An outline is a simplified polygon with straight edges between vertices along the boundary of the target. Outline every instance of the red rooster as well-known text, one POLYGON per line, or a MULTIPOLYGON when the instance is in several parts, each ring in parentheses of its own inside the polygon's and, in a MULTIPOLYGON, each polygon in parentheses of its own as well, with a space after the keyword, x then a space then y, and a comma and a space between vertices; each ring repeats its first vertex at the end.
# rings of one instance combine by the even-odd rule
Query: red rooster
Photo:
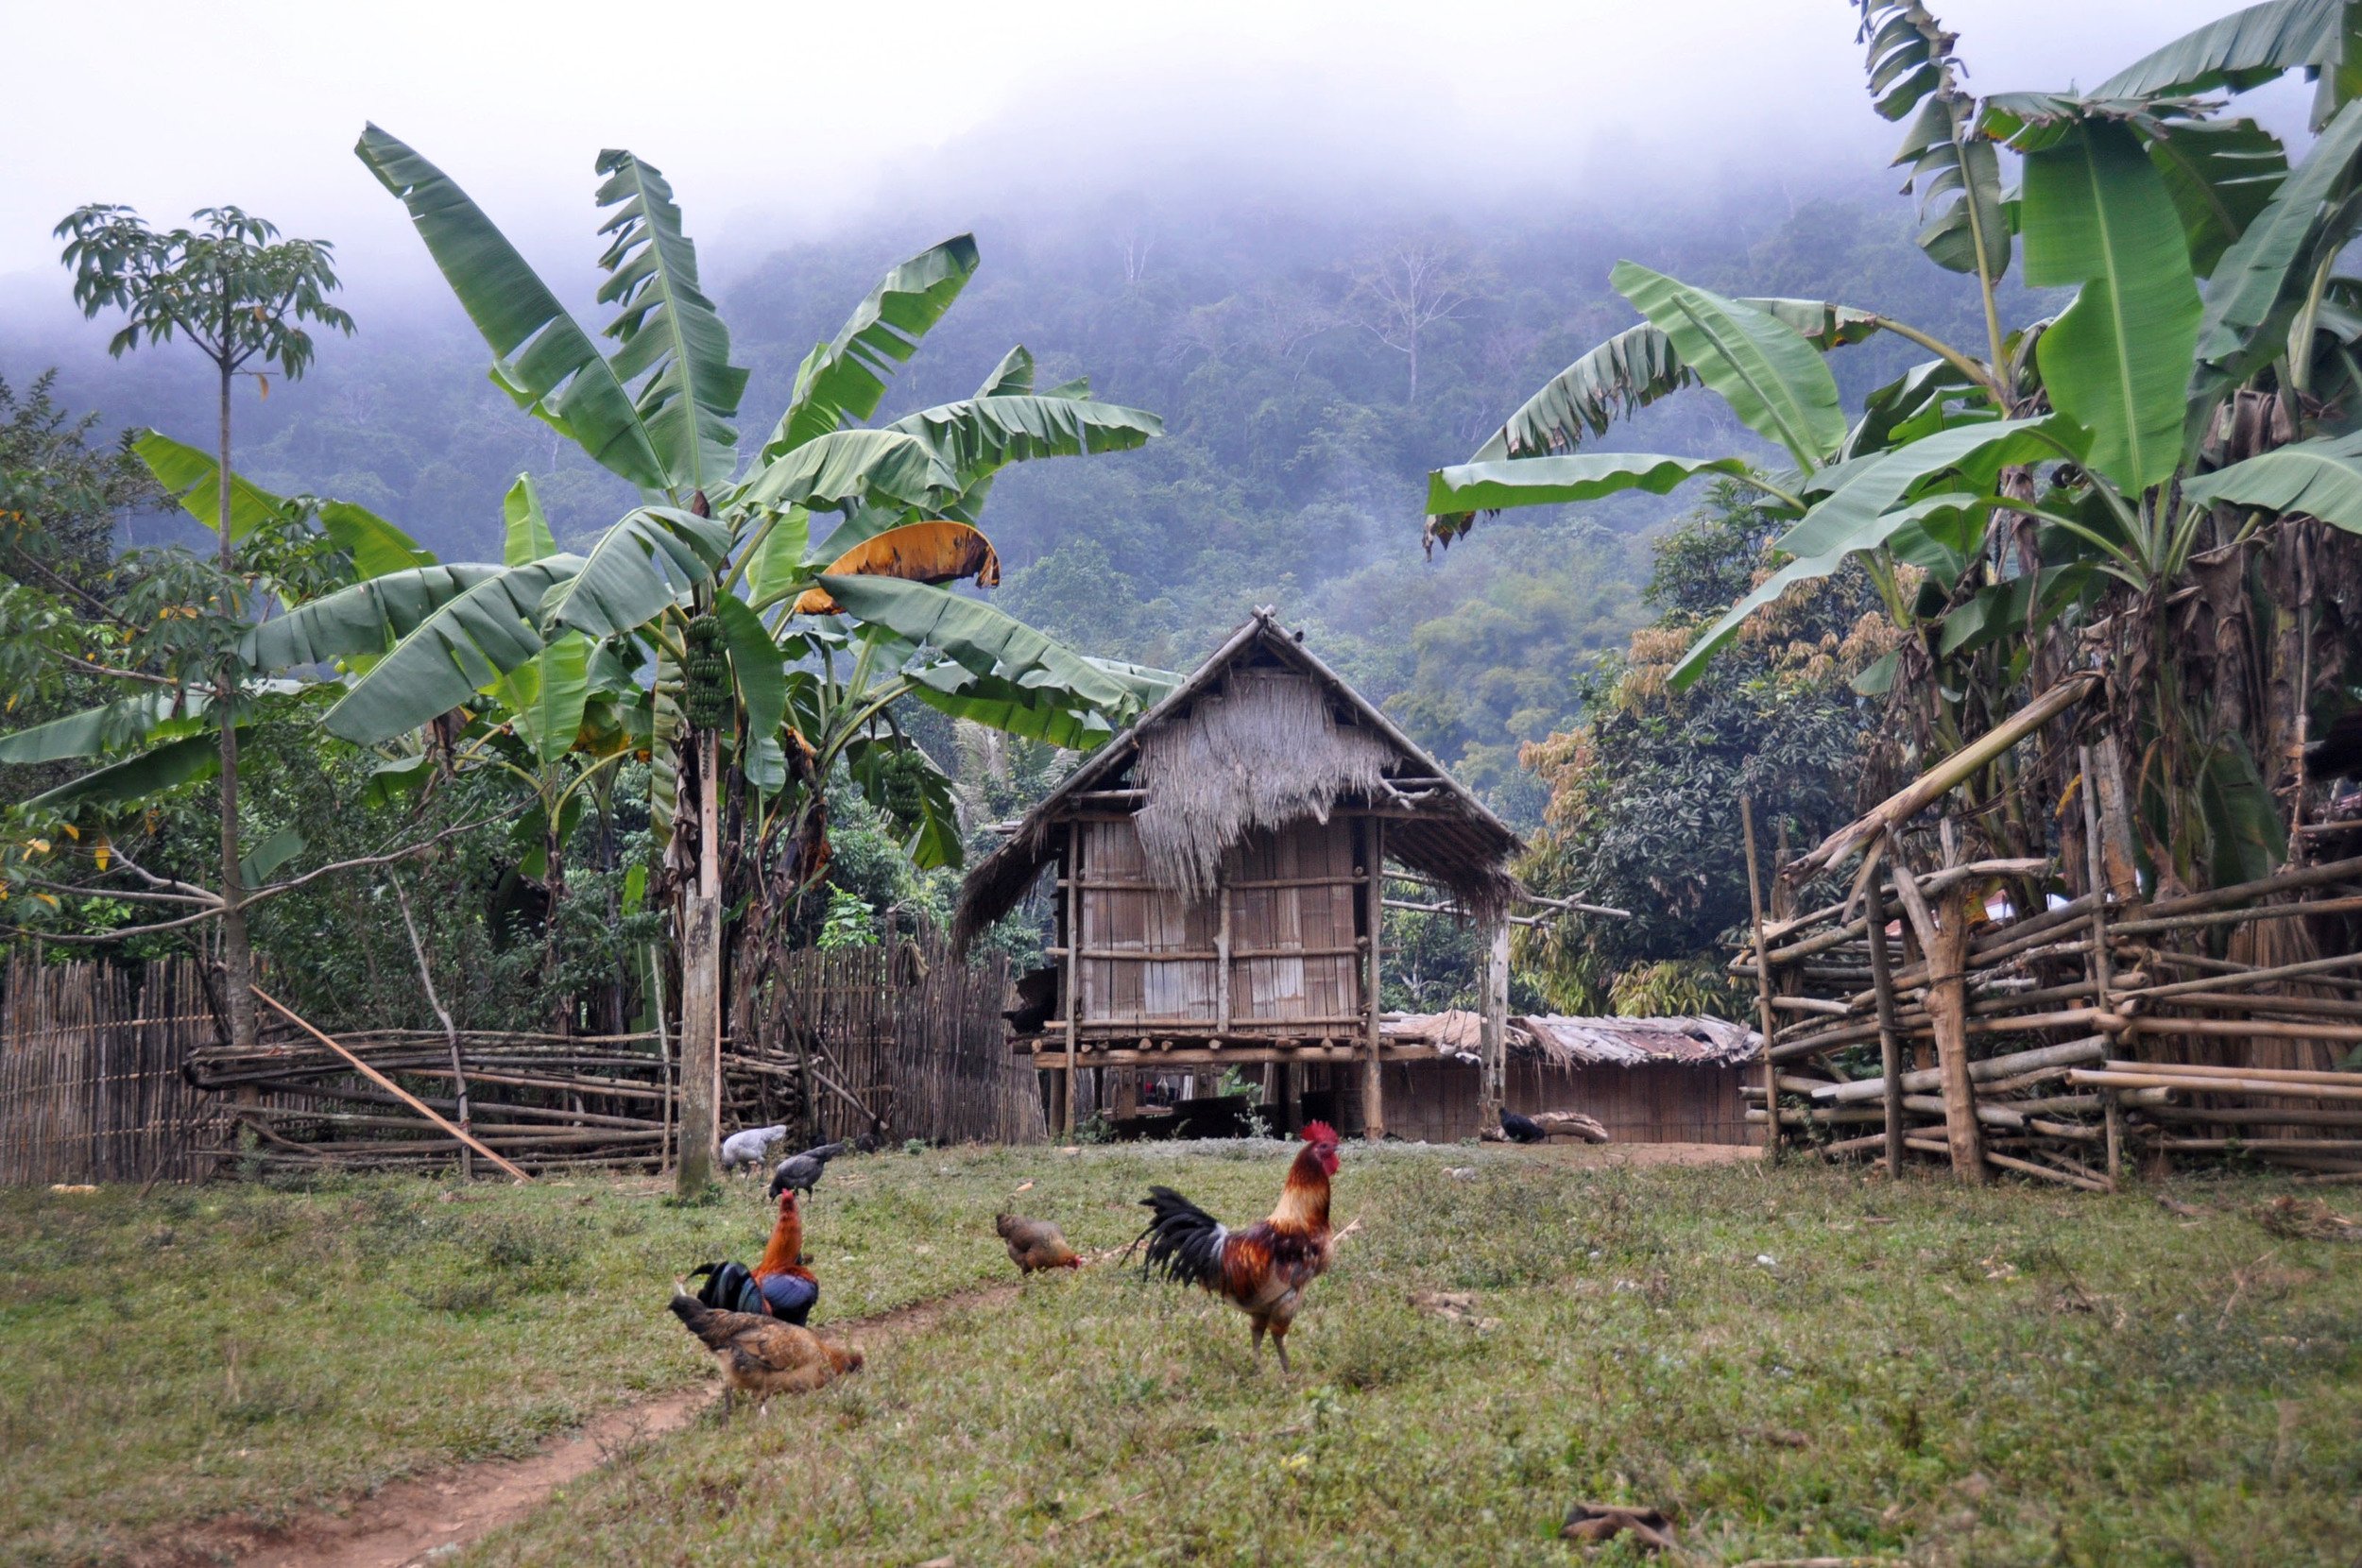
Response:
POLYGON ((1314 1121, 1303 1130, 1305 1144, 1290 1168, 1278 1205, 1267 1219, 1236 1234, 1173 1189, 1155 1185, 1144 1203, 1155 1216, 1140 1238, 1148 1243, 1142 1271, 1200 1287, 1225 1299, 1250 1316, 1257 1354, 1268 1330, 1283 1373, 1291 1372, 1284 1340, 1308 1286, 1328 1267, 1337 1239, 1329 1225, 1330 1177, 1340 1168, 1338 1133, 1325 1122, 1314 1121))
POLYGON ((706 1307, 776 1317, 796 1325, 804 1325, 820 1294, 817 1280, 803 1264, 801 1218, 797 1195, 792 1188, 779 1193, 778 1219, 765 1250, 751 1270, 735 1262, 708 1263, 692 1271, 691 1277, 710 1276, 696 1297, 706 1307))

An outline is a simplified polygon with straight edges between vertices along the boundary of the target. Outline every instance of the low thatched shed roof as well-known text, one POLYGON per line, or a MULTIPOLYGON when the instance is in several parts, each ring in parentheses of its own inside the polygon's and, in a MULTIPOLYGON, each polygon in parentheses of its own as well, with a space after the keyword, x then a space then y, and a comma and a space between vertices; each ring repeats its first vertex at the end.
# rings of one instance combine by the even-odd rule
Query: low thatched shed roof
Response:
POLYGON ((1702 1016, 1633 1017, 1594 1017, 1543 1015, 1519 1017, 1515 1024, 1532 1036, 1542 1054, 1561 1065, 1634 1065, 1669 1064, 1729 1065, 1754 1061, 1761 1048, 1761 1036, 1745 1026, 1726 1020, 1702 1016))
POLYGON ((1386 857, 1441 884, 1480 918, 1502 913, 1515 889, 1508 863, 1521 846, 1515 834, 1395 725, 1312 654, 1267 610, 1260 610, 1127 730, 1111 739, 1017 826, 1007 842, 976 864, 964 883, 953 929, 954 945, 962 950, 1018 903, 1057 852, 1056 827, 1087 807, 1083 797, 1122 788, 1138 791, 1133 823, 1155 881, 1195 895, 1210 893, 1224 856, 1251 832, 1309 817, 1326 821, 1333 810, 1378 810, 1386 813, 1386 857))
MULTIPOLYGON (((1631 1017, 1580 1017, 1543 1015, 1512 1017, 1505 1026, 1507 1049, 1515 1054, 1534 1054, 1556 1066, 1681 1065, 1735 1065, 1757 1059, 1762 1037, 1742 1024, 1703 1016, 1631 1017)), ((1440 1059, 1476 1061, 1481 1045, 1481 1014, 1459 1010, 1428 1014, 1389 1014, 1381 1021, 1382 1039, 1390 1046, 1430 1046, 1440 1059)))

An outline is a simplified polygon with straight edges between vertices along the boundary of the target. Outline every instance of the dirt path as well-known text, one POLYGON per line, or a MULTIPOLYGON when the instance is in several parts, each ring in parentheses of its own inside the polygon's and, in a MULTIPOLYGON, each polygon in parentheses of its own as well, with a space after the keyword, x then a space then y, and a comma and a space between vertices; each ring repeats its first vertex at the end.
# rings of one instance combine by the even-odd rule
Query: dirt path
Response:
MULTIPOLYGON (((403 1568, 438 1559, 534 1511, 556 1490, 595 1471, 625 1449, 684 1428, 717 1397, 719 1384, 707 1384, 606 1413, 568 1438, 555 1440, 531 1457, 466 1464, 388 1485, 339 1515, 320 1514, 268 1532, 225 1522, 180 1538, 152 1561, 215 1561, 225 1554, 244 1568, 403 1568)), ((852 1339, 865 1350, 926 1330, 953 1311, 1010 1300, 1021 1287, 1013 1281, 946 1295, 871 1316, 823 1325, 831 1337, 852 1339)))

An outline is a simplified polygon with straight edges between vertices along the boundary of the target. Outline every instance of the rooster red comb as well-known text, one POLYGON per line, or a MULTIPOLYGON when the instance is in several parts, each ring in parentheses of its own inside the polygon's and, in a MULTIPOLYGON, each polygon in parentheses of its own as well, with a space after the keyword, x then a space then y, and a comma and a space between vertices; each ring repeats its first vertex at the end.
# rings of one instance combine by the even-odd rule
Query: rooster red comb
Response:
POLYGON ((1301 1136, 1306 1143, 1316 1145, 1335 1145, 1340 1142, 1339 1135, 1333 1128, 1325 1121, 1315 1120, 1306 1124, 1302 1130, 1301 1136))

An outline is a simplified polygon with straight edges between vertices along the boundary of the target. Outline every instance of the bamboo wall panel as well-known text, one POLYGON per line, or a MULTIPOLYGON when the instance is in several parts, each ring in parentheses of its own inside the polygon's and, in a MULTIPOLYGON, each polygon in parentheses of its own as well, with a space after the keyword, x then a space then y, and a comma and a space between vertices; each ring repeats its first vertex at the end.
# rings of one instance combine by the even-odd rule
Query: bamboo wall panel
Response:
POLYGON ((0 1184, 35 1184, 192 1178, 213 1167, 231 1124, 226 1107, 188 1083, 181 1070, 195 1047, 214 1037, 214 1021, 192 960, 155 961, 134 968, 86 963, 45 964, 20 956, 9 961, 0 997, 0 1184))
POLYGON ((1229 1024, 1235 1032, 1313 1037, 1344 1031, 1361 1011, 1351 824, 1344 819, 1301 822, 1251 834, 1226 857, 1222 893, 1194 902, 1176 891, 1148 886, 1147 861, 1130 820, 1086 821, 1082 826, 1081 958, 1068 961, 1081 978, 1079 1022, 1094 1031, 1193 1027, 1191 1033, 1217 1033, 1222 1020, 1222 899, 1230 903, 1229 1024))
POLYGON ((1215 1018, 1217 1005, 1215 950, 1218 920, 1211 902, 1192 903, 1177 892, 1158 888, 1105 884, 1146 883, 1150 874, 1132 822, 1122 819, 1083 823, 1082 949, 1173 957, 1081 960, 1081 1020, 1099 1023, 1215 1018))
POLYGON ((1342 1031, 1344 1026, 1321 1021, 1353 1017, 1360 1011, 1351 823, 1341 818, 1322 823, 1307 818, 1277 830, 1252 834, 1231 853, 1233 953, 1292 949, 1287 957, 1238 957, 1233 963, 1234 1021, 1249 1024, 1283 1024, 1307 1019, 1309 1032, 1342 1031), (1312 885, 1255 887, 1263 880, 1312 885))

